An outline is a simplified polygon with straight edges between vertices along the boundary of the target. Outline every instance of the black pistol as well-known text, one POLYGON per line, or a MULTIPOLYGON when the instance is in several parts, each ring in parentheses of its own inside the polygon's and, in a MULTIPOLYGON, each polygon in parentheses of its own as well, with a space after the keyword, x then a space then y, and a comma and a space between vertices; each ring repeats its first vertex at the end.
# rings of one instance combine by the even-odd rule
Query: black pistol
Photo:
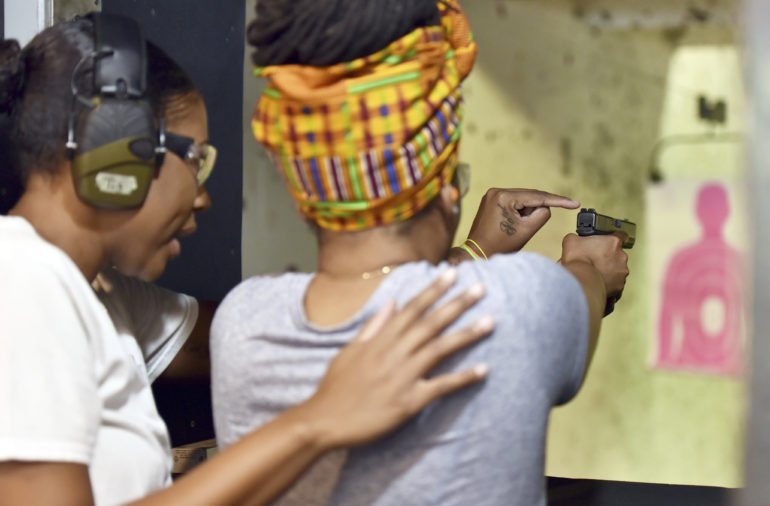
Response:
MULTIPOLYGON (((577 234, 580 236, 609 235, 617 232, 621 232, 626 236, 622 246, 625 249, 630 249, 635 245, 636 231, 636 224, 627 220, 623 220, 604 215, 597 213, 595 209, 588 209, 582 208, 578 215, 577 222, 577 234)), ((619 299, 619 296, 615 296, 607 300, 607 305, 605 309, 605 317, 613 312, 615 304, 619 299)))

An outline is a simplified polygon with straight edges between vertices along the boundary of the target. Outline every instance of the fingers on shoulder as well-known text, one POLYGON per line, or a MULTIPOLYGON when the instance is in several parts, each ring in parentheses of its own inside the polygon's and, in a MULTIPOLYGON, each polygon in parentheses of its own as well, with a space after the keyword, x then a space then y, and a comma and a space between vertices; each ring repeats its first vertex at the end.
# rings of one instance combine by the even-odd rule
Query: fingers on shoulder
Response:
POLYGON ((489 374, 489 367, 483 363, 459 372, 445 374, 425 381, 421 384, 421 388, 417 395, 416 403, 421 409, 433 401, 439 398, 485 380, 489 374))
POLYGON ((467 348, 490 334, 495 329, 495 320, 489 316, 485 316, 475 322, 471 325, 454 331, 428 342, 417 353, 414 360, 414 364, 417 374, 425 374, 444 360, 463 349, 467 348))

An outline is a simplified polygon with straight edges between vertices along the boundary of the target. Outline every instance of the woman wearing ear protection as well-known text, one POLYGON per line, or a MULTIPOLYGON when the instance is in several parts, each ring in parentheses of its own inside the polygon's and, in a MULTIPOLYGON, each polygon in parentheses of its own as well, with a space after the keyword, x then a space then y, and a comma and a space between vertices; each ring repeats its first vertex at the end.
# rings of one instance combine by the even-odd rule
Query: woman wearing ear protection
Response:
POLYGON ((172 484, 170 450, 166 427, 158 415, 149 386, 150 378, 166 365, 181 343, 174 338, 154 343, 118 330, 90 284, 101 270, 112 268, 144 280, 154 280, 180 251, 179 237, 196 230, 194 213, 210 205, 203 184, 213 168, 216 152, 208 142, 205 104, 185 73, 158 48, 144 40, 136 22, 117 16, 93 15, 46 28, 22 50, 15 42, 4 41, 0 53, 0 106, 8 124, 6 177, 12 173, 17 193, 8 215, 0 218, 0 505, 201 505, 264 504, 279 494, 313 462, 328 450, 368 441, 391 430, 438 397, 484 379, 485 367, 471 367, 459 372, 425 377, 439 361, 485 336, 488 327, 470 327, 435 337, 481 297, 468 292, 428 312, 454 282, 455 271, 445 270, 432 284, 400 309, 387 302, 332 363, 316 394, 172 484))
POLYGON ((318 272, 248 279, 228 295, 217 311, 212 328, 212 371, 216 434, 220 447, 227 448, 255 428, 268 423, 312 394, 327 364, 385 300, 407 301, 450 263, 458 263, 456 293, 486 291, 486 296, 457 323, 463 326, 480 317, 482 328, 494 328, 493 334, 439 368, 446 374, 479 362, 491 364, 491 374, 484 383, 442 399, 392 436, 359 448, 328 454, 276 503, 283 505, 475 505, 544 505, 545 436, 550 408, 570 400, 578 391, 598 335, 607 297, 622 291, 629 271, 619 237, 564 237, 561 265, 533 253, 497 254, 514 252, 548 218, 548 206, 577 207, 571 200, 539 192, 492 189, 487 194, 468 240, 459 249, 451 250, 459 218, 461 198, 467 188, 468 169, 459 163, 463 108, 462 83, 473 67, 476 47, 463 12, 457 0, 367 0, 340 2, 317 0, 259 0, 255 22, 248 31, 257 75, 267 79, 267 86, 253 116, 253 133, 271 156, 301 214, 317 229, 319 253, 318 272))

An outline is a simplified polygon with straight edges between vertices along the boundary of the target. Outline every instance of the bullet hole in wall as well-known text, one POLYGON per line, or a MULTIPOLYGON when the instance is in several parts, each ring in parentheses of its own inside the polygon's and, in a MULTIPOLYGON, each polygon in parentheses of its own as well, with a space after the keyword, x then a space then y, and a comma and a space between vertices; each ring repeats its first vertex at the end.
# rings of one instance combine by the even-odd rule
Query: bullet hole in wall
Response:
MULTIPOLYGON (((638 198, 643 193, 641 185, 638 180, 628 180, 625 184, 625 190, 626 198, 630 200, 638 198)), ((630 171, 630 167, 624 166, 619 169, 630 171)))
POLYGON ((585 179, 588 184, 597 187, 595 188, 607 190, 610 187, 613 180, 610 176, 610 172, 604 160, 597 157, 588 157, 584 159, 583 164, 586 170, 586 174, 585 179))
POLYGON ((666 29, 661 32, 661 36, 665 42, 673 46, 677 46, 685 36, 687 32, 687 28, 685 25, 680 27, 666 29))
POLYGON ((595 126, 596 138, 596 147, 606 149, 613 149, 616 143, 615 138, 612 133, 608 126, 603 123, 600 123, 595 126))
POLYGON ((710 20, 712 14, 707 10, 699 6, 691 5, 688 9, 687 14, 688 18, 698 22, 704 23, 710 20))

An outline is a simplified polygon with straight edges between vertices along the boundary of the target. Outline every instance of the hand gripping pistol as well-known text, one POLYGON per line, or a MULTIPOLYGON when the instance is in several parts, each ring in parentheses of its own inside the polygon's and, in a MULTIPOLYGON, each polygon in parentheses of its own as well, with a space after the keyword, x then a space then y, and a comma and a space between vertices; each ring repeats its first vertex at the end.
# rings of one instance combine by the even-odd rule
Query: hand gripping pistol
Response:
MULTIPOLYGON (((593 209, 587 209, 583 208, 579 213, 577 219, 577 234, 580 236, 609 235, 618 232, 622 233, 625 237, 622 247, 625 249, 630 249, 634 246, 636 237, 636 224, 627 220, 622 220, 598 213, 593 209)), ((620 296, 614 296, 608 299, 605 311, 605 316, 609 315, 614 309, 615 303, 619 300, 620 296)))

